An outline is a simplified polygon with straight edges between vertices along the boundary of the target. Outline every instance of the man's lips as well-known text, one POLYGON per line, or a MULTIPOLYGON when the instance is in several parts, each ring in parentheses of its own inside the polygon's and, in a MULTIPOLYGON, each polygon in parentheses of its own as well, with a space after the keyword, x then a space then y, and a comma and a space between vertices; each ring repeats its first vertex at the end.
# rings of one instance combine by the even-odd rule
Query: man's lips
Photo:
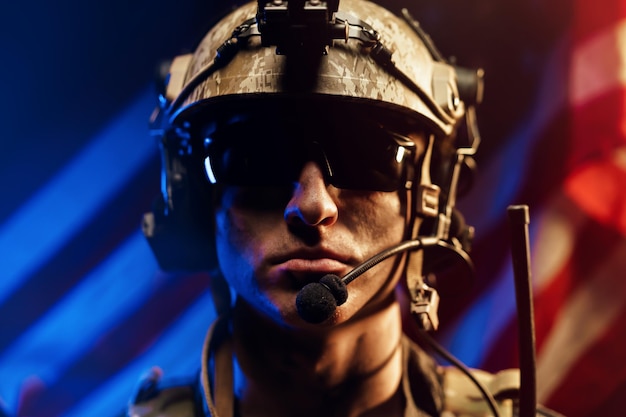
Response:
POLYGON ((334 274, 339 276, 343 276, 351 270, 353 262, 348 258, 335 253, 318 251, 316 252, 299 252, 293 253, 274 259, 272 268, 276 274, 276 278, 288 278, 292 285, 296 287, 300 287, 309 283, 318 281, 322 277, 327 274, 334 274))
POLYGON ((336 259, 330 258, 307 259, 301 258, 292 258, 277 265, 278 268, 284 270, 292 272, 319 273, 338 273, 348 268, 348 266, 342 261, 336 259))
POLYGON ((273 274, 277 279, 276 283, 283 282, 293 289, 298 290, 310 283, 317 282, 324 276, 328 274, 333 274, 341 277, 351 270, 349 266, 338 260, 329 258, 313 259, 308 259, 297 258, 290 259, 274 266, 275 275, 273 274))

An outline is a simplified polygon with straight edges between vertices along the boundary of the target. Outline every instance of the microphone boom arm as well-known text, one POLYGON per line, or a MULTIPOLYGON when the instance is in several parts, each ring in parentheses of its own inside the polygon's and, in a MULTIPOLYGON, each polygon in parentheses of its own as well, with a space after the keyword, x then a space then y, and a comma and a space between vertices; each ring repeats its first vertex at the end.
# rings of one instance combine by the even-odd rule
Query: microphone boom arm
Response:
POLYGON ((399 253, 414 250, 420 249, 427 246, 432 246, 437 244, 440 239, 436 237, 427 237, 423 238, 419 238, 414 240, 405 241, 382 252, 370 258, 351 271, 342 278, 342 281, 347 285, 360 275, 379 263, 388 258, 399 253))

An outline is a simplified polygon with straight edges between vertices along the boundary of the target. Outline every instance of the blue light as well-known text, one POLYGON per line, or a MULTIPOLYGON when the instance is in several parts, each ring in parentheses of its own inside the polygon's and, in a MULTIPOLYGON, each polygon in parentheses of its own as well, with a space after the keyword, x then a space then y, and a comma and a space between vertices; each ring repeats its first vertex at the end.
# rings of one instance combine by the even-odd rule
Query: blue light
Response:
POLYGON ((47 385, 53 385, 61 374, 79 357, 91 348, 108 329, 124 319, 129 313, 142 306, 144 300, 148 299, 156 288, 155 278, 158 268, 150 249, 141 232, 139 231, 132 235, 113 253, 61 299, 58 303, 8 347, 0 358, 0 392, 6 395, 9 406, 15 408, 17 400, 19 386, 29 377, 36 376, 47 385))
POLYGON ((146 89, 100 134, 96 137, 60 172, 43 188, 13 214, 4 224, 0 224, 0 268, 2 275, 0 282, 0 303, 4 302, 26 279, 54 256, 56 252, 78 232, 107 201, 156 153, 156 146, 147 133, 147 119, 154 104, 154 95, 150 89, 146 89))
POLYGON ((497 276, 497 280, 487 289, 483 293, 481 297, 477 299, 463 315, 455 326, 451 327, 445 337, 444 343, 453 354, 465 364, 471 367, 480 367, 485 359, 485 356, 501 334, 503 329, 515 314, 515 296, 513 279, 509 257, 506 257, 507 263, 497 276))
POLYGON ((215 311, 213 305, 211 293, 207 291, 197 299, 173 325, 167 329, 148 351, 110 378, 101 386, 62 416, 65 417, 104 416, 117 415, 126 405, 140 376, 153 366, 157 365, 163 369, 165 378, 193 377, 199 369, 201 358, 201 350, 204 336, 210 324, 215 318, 215 311))

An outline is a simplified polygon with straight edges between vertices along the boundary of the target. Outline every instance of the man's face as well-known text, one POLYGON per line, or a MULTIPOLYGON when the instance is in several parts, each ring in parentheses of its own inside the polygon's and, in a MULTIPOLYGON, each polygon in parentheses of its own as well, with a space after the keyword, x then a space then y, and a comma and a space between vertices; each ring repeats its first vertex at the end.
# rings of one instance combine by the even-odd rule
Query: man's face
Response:
MULTIPOLYGON (((205 162, 208 177, 219 185, 219 196, 215 209, 215 233, 217 254, 221 269, 228 282, 249 305, 280 323, 292 326, 307 326, 296 311, 296 295, 306 284, 317 282, 328 273, 341 277, 372 256, 403 241, 406 222, 406 181, 418 155, 423 152, 425 142, 422 135, 400 136, 373 122, 335 124, 315 118, 308 127, 265 122, 253 119, 239 118, 234 122, 206 135, 205 143, 207 155, 205 162)), ((388 300, 402 269, 402 257, 394 257, 384 261, 348 285, 349 298, 325 324, 329 325, 346 321, 357 314, 366 314, 388 300)))
MULTIPOLYGON (((306 325, 296 312, 296 296, 303 286, 331 273, 342 277, 363 261, 383 250, 400 242, 404 235, 405 211, 398 192, 344 190, 326 184, 323 173, 317 163, 306 162, 296 183, 291 187, 260 187, 224 186, 216 212, 216 246, 221 268, 228 282, 249 305, 280 323, 295 326, 306 325)), ((362 310, 364 314, 385 300, 393 290, 400 268, 396 260, 390 259, 373 268, 349 285, 349 298, 326 323, 342 323, 362 310)))

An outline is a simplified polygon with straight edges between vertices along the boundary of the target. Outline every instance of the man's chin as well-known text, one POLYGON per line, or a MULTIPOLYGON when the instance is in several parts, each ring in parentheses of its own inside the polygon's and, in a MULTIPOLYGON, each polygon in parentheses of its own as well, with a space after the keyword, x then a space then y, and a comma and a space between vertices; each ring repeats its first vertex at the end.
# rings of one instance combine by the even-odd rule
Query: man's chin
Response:
POLYGON ((298 291, 282 291, 278 293, 269 294, 264 303, 251 303, 245 300, 239 300, 237 304, 242 304, 243 310, 248 310, 246 314, 251 314, 256 316, 262 321, 269 325, 273 325, 287 329, 308 331, 311 332, 324 332, 331 328, 335 327, 349 321, 350 317, 349 310, 342 306, 333 309, 327 318, 316 323, 309 321, 302 317, 298 311, 296 300, 298 291))

